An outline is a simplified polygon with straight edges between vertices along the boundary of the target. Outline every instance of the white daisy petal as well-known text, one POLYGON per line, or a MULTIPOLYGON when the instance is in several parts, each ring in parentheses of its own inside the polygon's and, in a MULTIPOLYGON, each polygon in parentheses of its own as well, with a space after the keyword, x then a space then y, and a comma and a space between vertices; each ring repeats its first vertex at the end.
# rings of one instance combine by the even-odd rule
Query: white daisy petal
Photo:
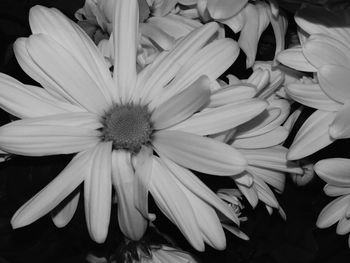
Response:
POLYGON ((219 175, 234 175, 243 171, 246 167, 246 161, 242 154, 230 146, 212 139, 191 134, 179 131, 173 131, 164 130, 155 133, 152 143, 158 153, 167 157, 177 163, 185 167, 208 174, 219 175))
POLYGON ((39 34, 41 33, 49 36, 73 54, 75 58, 84 69, 98 84, 97 88, 104 96, 109 103, 111 98, 116 97, 116 89, 113 89, 111 74, 104 58, 92 40, 84 31, 80 26, 70 20, 58 10, 54 8, 49 8, 38 5, 30 9, 29 17, 29 21, 33 34, 39 34))
POLYGON ((300 46, 296 47, 295 47, 287 49, 281 52, 277 55, 277 60, 281 63, 291 68, 293 68, 300 71, 313 72, 317 72, 317 69, 313 66, 310 63, 305 57, 303 53, 302 49, 300 46))
POLYGON ((350 219, 345 217, 344 217, 339 220, 336 230, 336 233, 340 235, 344 235, 350 232, 350 219))
POLYGON ((134 194, 135 206, 145 218, 149 218, 148 209, 148 194, 151 181, 152 177, 152 164, 153 158, 152 160, 153 150, 147 147, 142 147, 140 151, 137 155, 132 158, 132 163, 135 171, 134 194))
POLYGON ((324 65, 330 65, 328 64, 338 65, 346 67, 350 64, 350 48, 346 46, 341 42, 335 39, 323 34, 316 34, 310 36, 307 41, 303 45, 303 53, 308 60, 315 68, 319 68, 324 65))
POLYGON ((332 137, 332 138, 339 139, 349 138, 350 136, 350 101, 349 101, 344 104, 344 105, 336 115, 333 121, 330 125, 329 130, 329 132, 332 137))
POLYGON ((0 130, 0 141, 2 150, 9 152, 22 155, 37 156, 76 153, 92 147, 96 145, 99 141, 100 132, 95 130, 99 125, 91 114, 85 113, 75 113, 73 114, 68 114, 54 115, 46 117, 34 118, 15 121, 1 127, 0 130), (78 117, 81 121, 79 126, 79 120, 75 121, 78 117))
POLYGON ((83 109, 56 99, 49 94, 48 92, 41 88, 33 86, 25 85, 10 77, 4 74, 0 74, 0 102, 1 108, 14 115, 20 118, 37 117, 55 114, 58 114, 70 112, 84 111, 83 109))
POLYGON ((343 103, 350 99, 349 85, 350 77, 350 68, 338 65, 328 65, 323 66, 319 68, 318 75, 320 86, 325 93, 330 97, 335 100, 343 103))
POLYGON ((229 104, 219 107, 208 109, 195 114, 191 117, 184 121, 170 128, 172 130, 178 130, 195 134, 202 135, 206 135, 213 134, 228 130, 234 128, 239 125, 253 118, 262 112, 268 105, 266 102, 258 99, 252 99, 248 100, 229 104))
POLYGON ((174 162, 163 156, 161 156, 161 159, 164 163, 169 169, 183 185, 187 187, 191 192, 195 194, 204 201, 211 205, 219 211, 228 218, 237 224, 239 224, 238 218, 235 212, 224 202, 211 190, 195 175, 189 170, 178 165, 174 162))
POLYGON ((347 195, 350 194, 350 187, 345 187, 347 186, 341 187, 343 186, 338 186, 327 184, 326 184, 323 189, 326 195, 333 196, 347 195))
POLYGON ((249 236, 248 236, 238 228, 237 227, 226 224, 222 224, 223 227, 230 232, 242 239, 248 241, 250 239, 249 236))
POLYGON ((234 1, 228 0, 211 0, 207 2, 207 8, 209 12, 211 17, 215 19, 225 19, 233 16, 239 12, 245 6, 248 1, 246 0, 238 0, 234 1))
POLYGON ((252 149, 265 148, 277 145, 281 143, 287 138, 288 134, 288 130, 281 126, 278 126, 278 127, 274 129, 269 132, 259 135, 245 138, 237 138, 232 144, 232 146, 239 148, 252 149))
POLYGON ((253 186, 249 187, 239 184, 237 184, 238 189, 239 189, 246 198, 252 207, 255 208, 258 203, 259 199, 258 200, 258 195, 256 191, 253 186))
POLYGON ((114 16, 113 26, 114 48, 115 59, 114 64, 114 79, 117 84, 121 99, 124 102, 128 102, 131 97, 131 95, 135 88, 136 82, 136 57, 138 34, 138 20, 139 16, 138 14, 138 0, 130 0, 126 1, 117 1, 114 16))
POLYGON ((32 78, 43 86, 47 91, 51 95, 58 100, 67 102, 69 101, 58 92, 61 88, 51 77, 47 75, 43 68, 41 68, 34 62, 32 58, 29 54, 27 48, 27 38, 18 38, 13 45, 14 53, 19 64, 25 73, 26 73, 32 78))
POLYGON ((262 179, 262 180, 275 188, 279 193, 283 192, 285 184, 285 179, 286 179, 285 174, 286 173, 273 170, 266 168, 250 166, 246 170, 254 176, 255 177, 253 178, 258 177, 262 179))
MULTIPOLYGON (((118 200, 118 220, 120 228, 124 235, 133 240, 139 240, 143 235, 147 227, 147 222, 140 212, 135 206, 136 200, 134 200, 135 196, 134 189, 135 180, 136 180, 134 172, 132 166, 130 153, 126 151, 122 150, 113 151, 112 158, 112 174, 113 184, 115 188, 118 200)), ((154 172, 152 170, 152 177, 154 176, 154 172)))
POLYGON ((227 38, 218 40, 212 42, 200 50, 193 56, 187 59, 186 63, 180 68, 175 77, 166 88, 166 91, 158 103, 166 101, 167 99, 180 92, 191 84, 202 75, 207 75, 211 81, 215 80, 229 68, 239 55, 239 47, 237 43, 230 39, 227 38))
POLYGON ((168 169, 163 165, 157 157, 153 157, 153 173, 150 187, 150 191, 157 205, 161 210, 180 230, 194 248, 200 251, 204 251, 204 245, 200 230, 193 210, 188 199, 184 193, 179 187, 172 177, 172 175, 168 169))
POLYGON ((334 141, 330 136, 328 132, 328 128, 330 124, 333 120, 335 116, 336 112, 328 112, 317 110, 307 119, 301 127, 296 135, 292 145, 289 150, 287 157, 289 160, 293 160, 300 159, 309 155, 323 148, 330 144, 334 141))
POLYGON ((32 35, 28 38, 27 45, 28 52, 36 64, 45 70, 46 74, 56 82, 61 87, 56 92, 74 104, 80 105, 88 110, 88 111, 96 113, 103 113, 103 110, 111 104, 111 100, 107 101, 104 95, 99 89, 99 85, 89 74, 74 56, 74 55, 47 35, 40 34, 36 35, 32 35))
MULTIPOLYGON (((149 65, 138 74, 137 85, 138 91, 134 93, 145 102, 149 102, 153 98, 157 98, 164 86, 172 80, 179 70, 185 63, 192 56, 205 45, 208 40, 216 33, 219 27, 217 23, 209 23, 194 30, 182 40, 169 52, 163 52, 149 65)), ((205 73, 204 72, 197 76, 195 80, 205 73)))
POLYGON ((91 150, 79 153, 78 153, 59 175, 37 194, 19 208, 12 218, 11 223, 13 228, 17 228, 25 226, 35 221, 46 214, 58 205, 62 201, 82 183, 85 177, 89 172, 90 167, 89 164, 92 151, 91 150))
POLYGON ((329 184, 342 187, 350 186, 350 178, 349 174, 350 166, 350 161, 349 159, 341 158, 333 158, 329 159, 325 159, 318 162, 314 165, 314 169, 317 174, 325 181, 329 184))
POLYGON ((331 202, 325 207, 323 209, 320 213, 319 215, 316 223, 317 227, 321 228, 325 228, 329 227, 341 219, 345 214, 346 209, 348 206, 350 202, 350 195, 345 195, 347 196, 340 197, 336 199, 331 202))
POLYGON ((292 83, 286 86, 286 90, 289 96, 296 101, 306 106, 322 110, 330 111, 334 111, 338 110, 341 106, 341 104, 333 100, 325 94, 318 84, 308 84, 296 83, 292 83))
POLYGON ((111 160, 112 142, 102 142, 93 151, 90 157, 91 159, 89 172, 84 181, 84 191, 85 213, 88 231, 92 239, 98 243, 103 243, 107 237, 111 210, 112 187, 111 178, 111 160))
POLYGON ((179 184, 180 188, 184 193, 189 201, 193 209, 194 213, 196 219, 202 234, 204 241, 214 248, 218 250, 222 250, 226 248, 226 238, 219 219, 214 209, 195 195, 180 183, 179 184))
POLYGON ((162 104, 155 109, 152 114, 151 120, 154 124, 154 129, 163 129, 173 125, 187 118, 197 111, 205 104, 209 101, 210 93, 210 83, 208 77, 202 76, 186 89, 182 92, 172 97, 167 101, 162 104))
POLYGON ((343 26, 345 25, 348 17, 348 13, 344 10, 343 12, 332 12, 322 7, 313 7, 311 8, 303 8, 299 10, 296 14, 295 19, 296 23, 305 31, 310 34, 323 34, 328 35, 345 43, 349 42, 350 36, 350 32, 349 28, 343 26))
POLYGON ((268 186, 263 180, 258 177, 256 178, 254 178, 254 188, 256 189, 258 196, 259 199, 267 205, 273 208, 278 208, 279 206, 279 204, 274 194, 268 186))
POLYGON ((231 103, 238 102, 244 100, 253 98, 256 94, 257 91, 255 86, 251 84, 247 83, 245 84, 238 84, 230 85, 226 87, 213 92, 210 98, 210 102, 208 106, 206 107, 216 107, 225 105, 231 103))
POLYGON ((79 190, 77 192, 73 194, 73 195, 67 202, 63 201, 63 204, 61 204, 55 209, 51 215, 53 221, 56 226, 60 228, 64 227, 69 223, 73 216, 77 208, 79 200, 80 194, 79 190))

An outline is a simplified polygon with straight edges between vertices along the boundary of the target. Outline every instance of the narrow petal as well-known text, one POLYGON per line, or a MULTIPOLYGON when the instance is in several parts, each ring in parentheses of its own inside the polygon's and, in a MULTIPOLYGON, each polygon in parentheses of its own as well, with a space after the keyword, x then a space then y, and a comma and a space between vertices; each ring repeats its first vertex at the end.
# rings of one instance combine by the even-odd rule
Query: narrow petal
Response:
POLYGON ((349 42, 350 36, 350 30, 344 26, 348 20, 349 16, 347 10, 345 10, 338 12, 333 12, 325 8, 321 7, 313 7, 303 8, 299 10, 296 14, 295 19, 296 23, 305 31, 310 34, 323 34, 328 35, 345 43, 349 42))
POLYGON ((249 187, 243 185, 237 184, 238 189, 239 189, 246 198, 252 207, 255 208, 259 201, 257 192, 253 186, 249 187))
POLYGON ((330 124, 334 119, 336 112, 326 112, 319 110, 317 110, 306 120, 299 130, 289 150, 287 157, 289 160, 293 160, 300 159, 309 155, 323 148, 330 144, 335 140, 330 137, 328 130, 330 124))
POLYGON ((195 249, 200 251, 204 251, 204 245, 200 230, 192 207, 188 199, 184 193, 179 187, 172 177, 172 175, 168 169, 167 170, 157 157, 153 157, 153 178, 150 187, 150 191, 157 205, 161 210, 178 228, 195 249))
POLYGON ((0 74, 0 104, 1 108, 14 115, 20 118, 32 118, 56 114, 71 112, 85 111, 81 108, 58 100, 42 88, 22 84, 13 78, 4 74, 0 74))
POLYGON ((170 128, 172 130, 178 130, 195 134, 202 135, 206 135, 218 133, 234 128, 243 123, 248 121, 256 116, 262 112, 268 105, 266 102, 258 99, 252 99, 244 101, 230 104, 219 107, 208 109, 195 114, 191 117, 184 121, 170 128))
POLYGON ((252 149, 265 148, 274 146, 284 142, 288 135, 288 130, 281 126, 279 126, 269 132, 268 132, 261 135, 253 136, 254 137, 240 138, 236 139, 233 143, 232 146, 239 148, 252 149))
POLYGON ((284 147, 280 146, 271 147, 262 149, 256 149, 252 150, 248 149, 242 149, 241 151, 245 156, 248 161, 249 166, 252 166, 264 168, 268 168, 274 170, 285 172, 295 173, 299 174, 303 174, 303 170, 297 165, 288 161, 286 157, 288 149, 284 147))
POLYGON ((77 154, 61 173, 57 177, 38 193, 18 209, 11 220, 12 227, 17 228, 25 226, 30 224, 43 216, 53 209, 61 202, 82 183, 88 173, 90 168, 89 165, 92 150, 90 150, 77 154))
POLYGON ((111 160, 112 142, 105 142, 99 144, 94 150, 91 155, 90 168, 89 173, 86 177, 84 183, 84 197, 86 222, 89 233, 92 239, 98 243, 103 243, 107 237, 111 210, 112 187, 111 176, 111 160))
MULTIPOLYGON (((161 91, 167 83, 172 80, 179 70, 185 63, 192 56, 205 45, 210 38, 216 33, 219 27, 217 23, 209 23, 194 30, 184 38, 169 52, 166 51, 161 53, 155 60, 138 74, 137 85, 138 91, 134 94, 140 97, 134 97, 135 100, 142 98, 147 103, 153 98, 159 97, 161 91)), ((196 79, 205 73, 204 72, 198 75, 196 79)))
POLYGON ((306 106, 322 110, 329 111, 334 111, 338 110, 341 106, 341 104, 335 101, 325 94, 318 84, 308 84, 296 83, 292 83, 286 86, 286 90, 289 96, 294 100, 306 106))
POLYGON ((317 69, 313 66, 310 63, 305 57, 300 46, 296 47, 295 47, 287 49, 281 52, 277 55, 277 60, 281 63, 291 68, 293 68, 300 71, 313 72, 317 72, 317 69))
POLYGON ((186 89, 182 92, 171 98, 167 101, 162 104, 153 111, 151 119, 154 124, 154 129, 163 129, 182 121, 187 118, 191 116, 194 112, 198 111, 201 107, 209 101, 210 93, 210 83, 208 77, 202 76, 186 89))
POLYGON ((257 91, 255 86, 248 83, 245 84, 241 83, 243 84, 238 84, 230 85, 226 87, 213 92, 210 98, 210 102, 208 106, 206 107, 216 107, 221 106, 232 103, 237 102, 248 99, 250 99, 254 97, 257 91))
POLYGON ((323 34, 317 35, 317 34, 309 37, 309 38, 303 45, 303 53, 308 60, 315 68, 319 68, 325 65, 329 65, 331 64, 346 67, 350 64, 350 58, 349 51, 350 53, 350 48, 345 45, 340 41, 323 34))
POLYGON ((349 85, 350 77, 350 70, 348 67, 344 67, 339 65, 325 65, 320 67, 318 73, 318 77, 320 85, 322 89, 328 96, 337 101, 343 103, 350 99, 349 85))
POLYGON ((284 191, 286 177, 284 172, 274 171, 276 170, 267 169, 259 167, 249 166, 247 169, 249 173, 250 173, 255 177, 253 178, 258 177, 262 179, 265 182, 272 186, 280 193, 284 191))
POLYGON ((239 55, 239 47, 237 43, 230 39, 226 38, 218 40, 212 42, 200 50, 193 56, 187 59, 186 63, 180 68, 175 77, 166 88, 166 91, 158 103, 166 101, 167 99, 180 92, 190 85, 202 75, 207 75, 211 81, 215 80, 227 70, 233 63, 239 55))
POLYGON ((134 192, 135 196, 134 198, 135 202, 135 206, 145 218, 149 218, 148 209, 148 194, 152 177, 152 163, 153 159, 152 158, 153 152, 152 148, 142 147, 140 151, 137 155, 132 158, 132 162, 135 172, 134 192))
POLYGON ((348 234, 350 231, 350 219, 345 217, 344 217, 340 219, 337 226, 336 231, 337 234, 342 235, 348 234))
POLYGON ((227 0, 211 0, 207 2, 207 8, 209 12, 211 17, 214 19, 225 19, 231 17, 235 15, 240 11, 241 11, 243 7, 247 4, 248 0, 239 0, 235 1, 227 0))
POLYGON ((46 74, 45 70, 35 63, 32 58, 29 54, 27 48, 27 38, 19 38, 14 42, 13 47, 14 53, 19 64, 23 70, 28 75, 33 79, 42 85, 48 93, 58 100, 66 102, 70 102, 58 92, 61 88, 51 77, 46 74))
POLYGON ((73 216, 77 208, 79 200, 80 194, 79 190, 75 193, 73 193, 73 196, 69 198, 69 200, 65 202, 65 201, 54 210, 52 214, 52 219, 55 225, 60 228, 64 227, 69 223, 73 216))
POLYGON ((1 148, 8 152, 22 155, 33 156, 37 156, 61 154, 68 154, 82 151, 96 145, 100 140, 99 138, 100 132, 90 126, 96 123, 91 116, 82 116, 86 113, 76 113, 74 114, 64 114, 51 116, 14 121, 0 128, 0 140, 1 148), (78 115, 83 118, 90 127, 78 126, 73 126, 70 121, 75 120, 78 115))
POLYGON ((252 175, 246 171, 245 171, 240 174, 234 177, 231 177, 234 179, 235 183, 246 187, 251 187, 253 185, 254 181, 252 175))
POLYGON ((142 35, 149 38, 158 45, 161 49, 166 50, 170 50, 173 46, 175 43, 175 38, 155 26, 153 26, 147 22, 148 23, 140 23, 140 31, 142 35))
POLYGON ((244 15, 248 18, 241 31, 240 36, 238 42, 240 46, 246 55, 247 56, 246 61, 246 66, 247 68, 251 67, 254 63, 256 55, 257 49, 258 44, 261 33, 265 30, 269 23, 269 20, 265 9, 259 5, 247 4, 245 8, 243 9, 244 15), (249 19, 253 17, 256 19, 249 19))
POLYGON ((222 224, 224 228, 233 234, 242 239, 248 241, 250 239, 249 236, 248 236, 238 228, 237 227, 226 224, 222 224))
POLYGON ((218 250, 222 250, 226 248, 226 238, 219 219, 214 209, 206 203, 200 199, 185 187, 179 183, 180 188, 184 193, 189 201, 193 209, 194 213, 196 219, 202 234, 204 241, 214 248, 218 250))
POLYGON ((263 180, 258 177, 256 178, 254 178, 254 188, 256 189, 258 196, 259 199, 267 205, 273 208, 278 208, 279 206, 279 204, 274 194, 268 186, 263 180))
MULTIPOLYGON (((112 97, 116 98, 116 89, 113 88, 111 75, 107 64, 106 63, 104 58, 93 41, 78 24, 74 23, 58 10, 54 8, 49 8, 37 5, 30 9, 29 17, 29 21, 33 34, 44 34, 53 39, 71 53, 92 79, 98 83, 98 88, 108 102, 112 97)), ((43 70, 45 73, 45 68, 43 70)))
POLYGON ((137 49, 139 16, 138 14, 138 0, 121 0, 123 1, 116 1, 113 25, 114 49, 115 58, 114 65, 114 79, 117 84, 122 101, 127 102, 130 98, 136 84, 136 55, 137 49))
POLYGON ((326 195, 333 196, 347 195, 350 194, 350 187, 335 186, 335 185, 326 184, 323 189, 326 195))
POLYGON ((195 194, 200 198, 215 208, 228 218, 237 224, 239 224, 238 218, 235 212, 224 202, 195 175, 189 170, 178 165, 174 162, 162 156, 161 159, 164 163, 169 169, 183 185, 187 187, 191 192, 195 194))
POLYGON ((350 178, 349 174, 350 166, 350 159, 340 158, 332 158, 330 159, 325 159, 318 162, 314 165, 314 169, 317 174, 325 181, 329 184, 342 187, 350 186, 350 178))
MULTIPOLYGON (((134 200, 135 196, 136 196, 134 192, 135 188, 135 175, 132 166, 130 153, 126 151, 122 150, 113 151, 112 158, 112 168, 113 184, 115 188, 118 199, 118 220, 120 228, 124 235, 129 238, 136 241, 140 239, 143 235, 147 227, 147 222, 135 205, 138 201, 134 200)), ((154 173, 152 170, 152 178, 154 173)))
POLYGON ((349 138, 350 136, 350 103, 348 100, 336 115, 333 121, 330 125, 329 130, 329 132, 332 137, 332 138, 339 139, 349 138))
POLYGON ((340 197, 336 199, 331 202, 325 207, 323 209, 319 215, 316 223, 317 227, 321 228, 325 228, 329 227, 338 221, 343 217, 345 216, 345 212, 347 207, 348 207, 350 200, 350 195, 340 197))
POLYGON ((65 98, 73 104, 79 105, 91 112, 98 113, 102 113, 111 103, 111 99, 107 100, 106 98, 99 88, 100 83, 93 79, 89 73, 74 56, 74 55, 49 36, 43 34, 31 35, 27 41, 27 49, 34 62, 41 68, 45 69, 46 74, 59 85, 59 90, 55 91, 65 98))
POLYGON ((154 139, 152 143, 158 153, 167 157, 177 163, 185 167, 208 174, 219 175, 233 175, 242 172, 246 167, 246 161, 241 154, 230 146, 212 139, 178 131, 160 131, 154 134, 154 139))

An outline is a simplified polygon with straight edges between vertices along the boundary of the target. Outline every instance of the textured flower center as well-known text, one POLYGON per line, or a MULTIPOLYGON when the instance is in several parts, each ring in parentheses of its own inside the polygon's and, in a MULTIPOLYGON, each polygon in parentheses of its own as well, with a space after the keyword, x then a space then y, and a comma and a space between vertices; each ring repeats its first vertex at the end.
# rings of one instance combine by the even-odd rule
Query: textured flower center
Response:
POLYGON ((132 104, 127 104, 123 105, 116 105, 111 108, 105 115, 102 122, 104 126, 102 132, 103 140, 108 141, 113 141, 113 145, 114 149, 125 149, 130 151, 136 153, 140 150, 142 145, 149 143, 152 132, 152 124, 150 120, 151 115, 148 110, 147 106, 136 105, 132 104))

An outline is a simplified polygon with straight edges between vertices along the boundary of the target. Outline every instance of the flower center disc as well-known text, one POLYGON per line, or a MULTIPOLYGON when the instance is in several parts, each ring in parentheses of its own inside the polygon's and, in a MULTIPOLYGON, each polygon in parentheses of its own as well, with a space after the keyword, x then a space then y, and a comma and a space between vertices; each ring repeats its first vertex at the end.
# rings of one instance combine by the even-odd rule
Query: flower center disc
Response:
POLYGON ((103 124, 104 126, 102 131, 103 135, 103 140, 108 141, 113 141, 113 145, 114 149, 125 149, 130 151, 136 153, 140 150, 142 145, 149 142, 152 131, 152 126, 150 120, 151 115, 148 110, 147 106, 136 105, 130 104, 124 105, 115 105, 111 110, 107 112, 103 119, 103 124))

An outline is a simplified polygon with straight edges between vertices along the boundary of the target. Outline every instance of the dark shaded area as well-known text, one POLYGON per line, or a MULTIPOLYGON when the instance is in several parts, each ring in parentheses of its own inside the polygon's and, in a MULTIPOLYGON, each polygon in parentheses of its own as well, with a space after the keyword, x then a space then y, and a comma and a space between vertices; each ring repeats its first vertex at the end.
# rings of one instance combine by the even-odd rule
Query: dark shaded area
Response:
MULTIPOLYGON (((203 262, 268 263, 316 263, 349 262, 350 251, 347 245, 347 236, 339 236, 335 234, 335 227, 319 231, 314 225, 320 211, 331 199, 323 194, 322 188, 324 183, 316 178, 306 187, 297 187, 288 179, 285 192, 277 197, 288 216, 285 222, 275 211, 271 217, 261 203, 254 211, 247 204, 244 212, 250 219, 242 225, 242 230, 252 238, 248 243, 227 232, 227 248, 223 251, 217 251, 209 247, 202 253, 193 250, 179 231, 158 209, 152 200, 150 200, 150 210, 158 215, 156 223, 162 233, 160 240, 159 234, 149 233, 149 237, 156 242, 170 242, 194 254, 203 262)), ((106 242, 101 246, 91 241, 86 229, 83 203, 81 199, 77 211, 70 223, 62 229, 56 228, 48 215, 29 226, 12 231, 10 220, 15 211, 31 197, 51 181, 65 166, 72 156, 54 156, 42 158, 16 157, 0 166, 0 263, 22 263, 26 262, 49 263, 74 263, 85 262, 86 253, 91 252, 99 256, 116 254, 121 241, 121 233, 117 226, 116 207, 113 205, 109 235, 106 242)), ((1 0, 0 5, 0 72, 8 74, 25 83, 35 84, 20 68, 13 54, 12 45, 17 38, 29 35, 28 13, 31 6, 38 4, 57 8, 73 19, 74 11, 83 4, 82 0, 73 1, 63 0, 54 1, 24 0, 1 0)), ((350 143, 347 139, 335 143, 308 158, 313 161, 328 157, 344 156, 350 157, 348 151, 350 143)), ((268 60, 273 58, 275 45, 272 31, 269 26, 260 40, 256 59, 268 60)), ((224 187, 233 187, 233 182, 226 178, 200 174, 199 178, 215 190, 224 187)), ((241 52, 236 62, 227 72, 246 79, 252 71, 245 68, 245 54, 241 52)), ((312 109, 306 108, 298 120, 290 138, 285 143, 291 144, 293 136, 308 116, 312 113, 312 109)), ((9 116, 4 111, 0 111, 1 124, 9 123, 9 116)), ((237 39, 238 36, 226 29, 232 38, 237 39)))

